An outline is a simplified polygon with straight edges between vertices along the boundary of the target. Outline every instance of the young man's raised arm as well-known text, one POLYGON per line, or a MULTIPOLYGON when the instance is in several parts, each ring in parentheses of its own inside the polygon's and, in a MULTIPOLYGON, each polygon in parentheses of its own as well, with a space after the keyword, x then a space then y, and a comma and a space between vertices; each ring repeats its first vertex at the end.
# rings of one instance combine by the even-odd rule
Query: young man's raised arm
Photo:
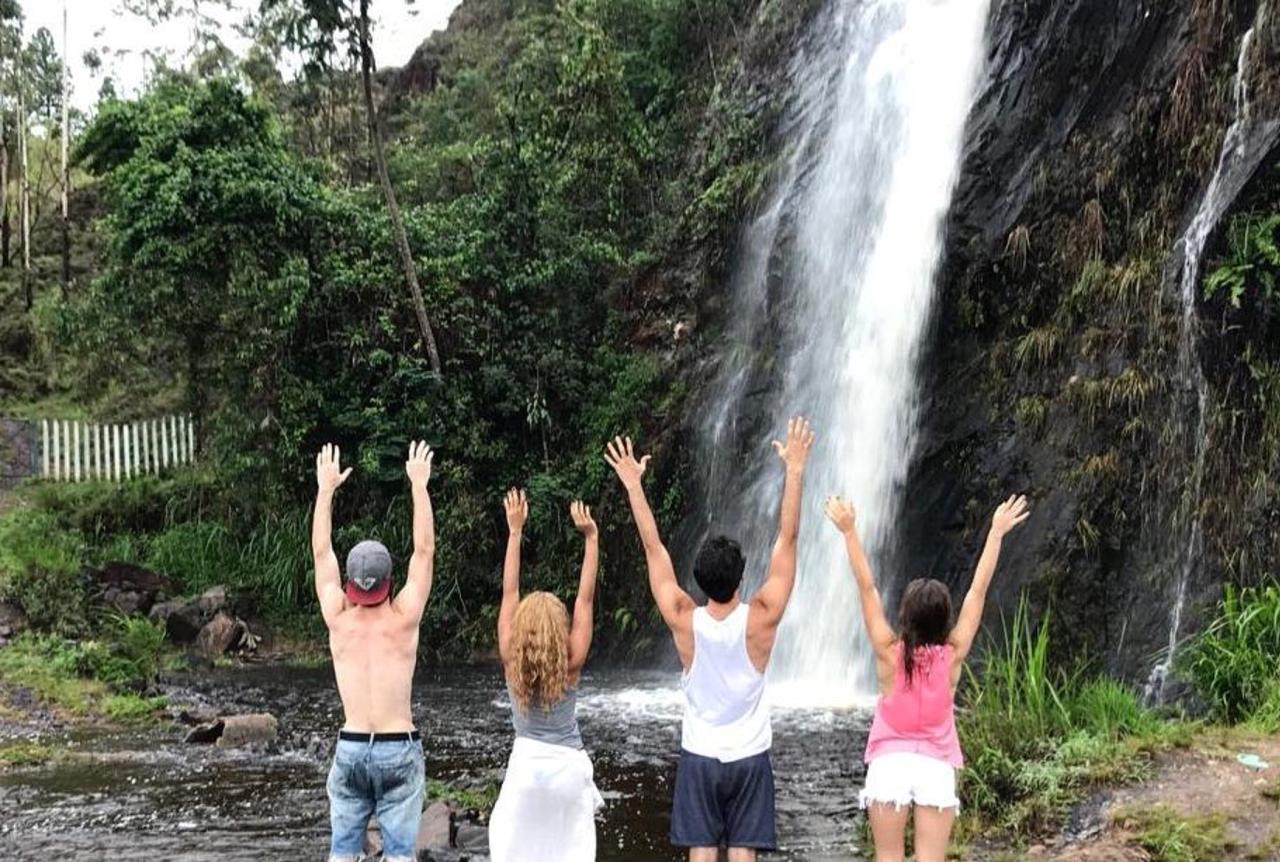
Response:
POLYGON ((521 545, 523 528, 528 516, 528 502, 524 491, 512 488, 504 497, 504 510, 509 530, 508 541, 504 560, 502 594, 497 625, 499 656, 504 664, 508 661, 509 645, 514 617, 520 600, 520 590, 519 586, 521 545))
POLYGON ((971 648, 980 624, 988 589, 996 568, 1001 550, 1003 537, 1029 517, 1029 505, 1024 495, 1011 496, 998 507, 992 517, 992 523, 970 587, 949 638, 957 664, 965 659, 971 648))
POLYGON ((397 595, 393 603, 396 610, 420 620, 430 593, 432 584, 435 541, 433 511, 428 489, 431 472, 433 453, 425 442, 411 442, 405 468, 411 487, 413 511, 412 520, 413 549, 405 585, 397 595))
POLYGON ((313 515, 312 536, 312 545, 315 573, 315 587, 323 618, 328 623, 335 616, 343 611, 345 604, 338 561, 332 545, 332 501, 337 488, 341 486, 352 472, 352 468, 340 470, 340 452, 336 445, 326 444, 317 456, 316 463, 317 493, 313 515))
POLYGON ((759 621, 766 627, 775 627, 779 624, 793 590, 796 576, 797 547, 803 487, 803 474, 815 434, 807 420, 802 417, 794 417, 789 421, 786 444, 774 440, 772 446, 784 464, 785 472, 783 495, 779 517, 779 532, 774 546, 766 579, 752 598, 752 606, 759 611, 759 621))
POLYGON ((599 554, 598 549, 598 530, 588 507, 580 499, 571 503, 570 514, 576 529, 584 536, 584 547, 579 586, 573 612, 569 643, 569 668, 571 673, 577 673, 585 664, 593 637, 593 610, 599 554))
POLYGON ((857 532, 855 511, 852 505, 837 495, 827 499, 825 509, 827 516, 843 535, 850 564, 859 592, 861 611, 868 636, 878 660, 885 662, 891 660, 895 634, 885 615, 881 598, 869 563, 857 532))
POLYGON ((647 467, 650 455, 636 460, 630 438, 617 437, 607 445, 606 461, 616 472, 626 491, 637 527, 645 552, 650 588, 659 612, 675 637, 677 649, 686 665, 692 659, 692 614, 694 603, 691 597, 679 586, 670 556, 660 537, 657 525, 643 490, 641 479, 647 467))

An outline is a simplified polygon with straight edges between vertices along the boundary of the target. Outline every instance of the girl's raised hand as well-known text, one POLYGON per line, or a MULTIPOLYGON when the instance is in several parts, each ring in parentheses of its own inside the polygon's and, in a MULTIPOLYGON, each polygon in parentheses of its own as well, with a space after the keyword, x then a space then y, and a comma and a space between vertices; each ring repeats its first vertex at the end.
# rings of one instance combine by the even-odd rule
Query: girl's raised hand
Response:
POLYGON ((521 489, 512 488, 504 495, 504 509, 510 533, 521 532, 528 517, 528 505, 525 492, 521 489))
POLYGON ((1024 522, 1030 516, 1029 503, 1024 495, 1011 495, 1008 499, 999 505, 992 517, 992 531, 1001 536, 1005 535, 1024 522))

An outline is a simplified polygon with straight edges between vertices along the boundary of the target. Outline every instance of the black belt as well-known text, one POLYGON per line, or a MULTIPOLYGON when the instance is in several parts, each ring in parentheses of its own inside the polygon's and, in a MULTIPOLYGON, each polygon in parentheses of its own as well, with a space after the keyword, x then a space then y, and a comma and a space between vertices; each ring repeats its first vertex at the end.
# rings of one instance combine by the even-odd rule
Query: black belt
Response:
POLYGON ((403 742, 420 741, 422 735, 416 730, 408 732, 376 733, 357 732, 341 730, 339 734, 339 740, 368 743, 391 742, 403 742))

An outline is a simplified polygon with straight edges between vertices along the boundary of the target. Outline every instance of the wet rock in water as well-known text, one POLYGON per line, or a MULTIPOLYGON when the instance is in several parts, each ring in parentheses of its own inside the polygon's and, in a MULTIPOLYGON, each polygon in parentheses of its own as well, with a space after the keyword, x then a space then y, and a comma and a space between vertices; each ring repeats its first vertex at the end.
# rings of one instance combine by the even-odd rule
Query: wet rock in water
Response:
POLYGON ((267 712, 258 714, 236 715, 223 718, 224 728, 216 743, 218 747, 222 748, 269 744, 275 741, 278 735, 278 723, 275 717, 267 712))
POLYGON ((218 719, 193 726, 184 737, 184 743, 195 744, 207 744, 217 742, 224 733, 225 724, 223 720, 218 719))
POLYGON ((418 850, 417 855, 418 862, 484 862, 489 859, 488 853, 438 848, 427 850, 418 850))
POLYGON ((454 841, 454 846, 462 850, 475 851, 487 853, 489 848, 487 827, 476 823, 465 822, 458 825, 454 841))
POLYGON ((233 618, 220 610, 213 618, 201 628, 196 641, 198 650, 205 656, 212 659, 223 655, 239 646, 248 630, 243 622, 233 618))
POLYGON ((452 822, 452 813, 447 803, 440 801, 434 801, 427 806, 421 816, 415 847, 419 854, 420 860, 422 851, 427 850, 448 849, 451 843, 452 822))

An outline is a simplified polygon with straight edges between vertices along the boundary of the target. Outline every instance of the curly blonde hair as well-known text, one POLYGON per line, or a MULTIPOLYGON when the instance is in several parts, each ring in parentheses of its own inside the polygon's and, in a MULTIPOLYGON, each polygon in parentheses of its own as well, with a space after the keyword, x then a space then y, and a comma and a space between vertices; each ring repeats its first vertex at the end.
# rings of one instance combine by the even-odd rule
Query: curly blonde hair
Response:
POLYGON ((568 657, 569 617, 564 603, 551 592, 532 592, 521 600, 515 613, 511 632, 509 680, 513 697, 521 710, 527 712, 533 703, 547 710, 562 699, 569 682, 568 657))

